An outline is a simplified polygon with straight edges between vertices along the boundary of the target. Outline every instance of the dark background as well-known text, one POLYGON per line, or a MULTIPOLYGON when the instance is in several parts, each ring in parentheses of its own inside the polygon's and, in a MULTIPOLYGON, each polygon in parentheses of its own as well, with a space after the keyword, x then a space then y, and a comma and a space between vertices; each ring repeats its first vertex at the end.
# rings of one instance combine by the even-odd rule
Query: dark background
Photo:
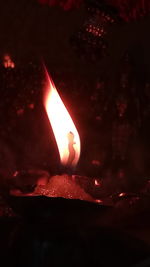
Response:
POLYGON ((37 1, 33 0, 29 1, 21 0, 17 2, 13 0, 7 0, 0 3, 0 50, 2 53, 6 51, 11 51, 17 60, 26 60, 40 55, 44 57, 44 58, 52 68, 61 68, 61 67, 69 69, 74 73, 74 79, 76 79, 76 75, 85 75, 89 74, 87 79, 94 75, 96 73, 105 72, 111 75, 118 71, 120 60, 127 49, 129 49, 133 54, 138 63, 138 71, 140 75, 149 69, 150 56, 149 47, 150 43, 149 36, 149 28, 150 18, 148 17, 141 19, 137 22, 123 23, 116 25, 114 25, 112 31, 108 33, 109 45, 109 56, 100 62, 98 59, 94 66, 89 63, 84 63, 78 59, 72 50, 69 41, 71 35, 82 26, 82 24, 86 17, 86 13, 84 5, 77 9, 65 12, 61 8, 57 7, 50 8, 50 7, 38 4, 37 1))
MULTIPOLYGON (((108 81, 106 88, 108 98, 117 87, 124 54, 128 50, 134 63, 134 75, 140 91, 142 92, 145 81, 149 80, 150 58, 150 46, 149 31, 150 17, 146 17, 130 23, 121 22, 113 25, 107 33, 106 37, 108 44, 107 55, 103 58, 98 58, 94 61, 87 60, 83 60, 77 56, 70 43, 71 36, 81 28, 84 22, 87 17, 87 13, 84 5, 77 9, 65 11, 58 7, 43 6, 32 0, 28 1, 22 0, 18 2, 12 0, 8 1, 0 2, 0 54, 2 58, 4 53, 9 53, 15 62, 16 66, 11 83, 11 72, 5 74, 3 80, 8 81, 8 86, 3 86, 3 94, 1 94, 1 103, 3 103, 3 108, 1 114, 5 122, 0 124, 2 129, 7 128, 6 134, 2 134, 1 142, 2 158, 1 165, 4 165, 3 169, 8 169, 8 166, 15 171, 16 169, 36 167, 47 168, 51 165, 54 173, 58 171, 58 164, 59 160, 55 142, 53 136, 48 139, 48 135, 50 128, 47 122, 47 118, 44 112, 42 101, 42 78, 40 69, 33 68, 33 63, 43 60, 51 73, 55 83, 73 118, 80 134, 82 146, 82 152, 79 167, 79 173, 89 175, 100 175, 99 169, 91 165, 92 160, 101 160, 111 144, 110 130, 111 124, 111 120, 109 116, 107 117, 108 127, 104 129, 95 122, 91 112, 91 104, 90 99, 96 83, 101 77, 108 81), (16 117, 17 111, 23 108, 26 111, 24 115, 19 117, 16 122, 16 117), (26 107, 32 102, 36 105, 33 112, 26 107), (33 97, 31 93, 32 88, 34 92, 33 97), (76 96, 73 94, 76 90, 76 96), (12 131, 8 129, 12 127, 12 131)), ((137 161, 137 165, 142 164, 142 152, 140 157, 137 161)), ((112 97, 112 105, 114 100, 112 97)), ((111 115, 111 108, 109 112, 111 115)))

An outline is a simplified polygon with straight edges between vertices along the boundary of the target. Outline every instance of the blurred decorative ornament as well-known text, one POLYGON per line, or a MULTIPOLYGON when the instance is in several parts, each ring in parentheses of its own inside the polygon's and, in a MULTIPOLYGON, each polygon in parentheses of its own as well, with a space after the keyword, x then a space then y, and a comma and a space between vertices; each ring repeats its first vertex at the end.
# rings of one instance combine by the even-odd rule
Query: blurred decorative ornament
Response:
POLYGON ((3 57, 3 66, 6 68, 14 68, 15 66, 15 65, 11 58, 8 54, 5 54, 3 57))
POLYGON ((117 12, 110 6, 106 5, 103 1, 99 3, 100 2, 88 0, 86 2, 87 18, 80 30, 72 36, 71 41, 71 43, 73 47, 81 57, 87 58, 92 60, 92 61, 98 58, 102 58, 105 55, 107 46, 107 42, 105 38, 105 37, 110 29, 111 25, 117 21, 118 19, 117 12))

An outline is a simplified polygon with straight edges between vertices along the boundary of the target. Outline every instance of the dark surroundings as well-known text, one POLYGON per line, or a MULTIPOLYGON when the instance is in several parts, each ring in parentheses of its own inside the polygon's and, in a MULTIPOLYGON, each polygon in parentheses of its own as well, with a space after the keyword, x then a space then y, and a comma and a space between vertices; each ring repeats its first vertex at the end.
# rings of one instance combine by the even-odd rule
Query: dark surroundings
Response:
POLYGON ((81 4, 80 8, 66 11, 57 6, 42 5, 34 0, 21 0, 17 2, 8 0, 0 3, 0 112, 0 250, 1 260, 7 266, 89 266, 109 266, 113 264, 117 266, 150 266, 150 207, 150 170, 149 166, 150 156, 150 143, 149 139, 150 129, 149 121, 150 117, 150 41, 149 36, 150 18, 148 14, 141 18, 127 22, 123 20, 112 6, 101 5, 95 1, 87 1, 81 4), (53 175, 61 175, 64 171, 61 167, 56 142, 43 105, 43 90, 45 79, 43 68, 44 62, 79 132, 81 140, 81 157, 74 173, 78 185, 91 195, 95 203, 72 199, 56 198, 41 196, 25 196, 24 194, 33 192, 41 176, 46 175, 50 180, 53 175), (5 66, 4 61, 7 54, 15 64, 14 68, 5 66), (22 196, 10 196, 10 191, 16 189, 20 190, 22 196), (101 32, 101 27, 105 33, 101 32))

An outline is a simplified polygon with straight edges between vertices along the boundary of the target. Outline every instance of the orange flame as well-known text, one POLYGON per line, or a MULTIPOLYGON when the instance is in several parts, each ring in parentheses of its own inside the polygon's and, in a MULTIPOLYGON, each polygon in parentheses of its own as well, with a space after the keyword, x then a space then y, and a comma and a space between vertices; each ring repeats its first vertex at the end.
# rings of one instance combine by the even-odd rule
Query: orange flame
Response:
POLYGON ((61 162, 62 164, 67 166, 72 167, 76 166, 80 156, 80 140, 79 135, 75 126, 65 106, 60 97, 52 80, 46 71, 47 76, 48 80, 48 84, 46 90, 44 101, 44 105, 50 122, 52 127, 58 148, 60 156, 61 162))

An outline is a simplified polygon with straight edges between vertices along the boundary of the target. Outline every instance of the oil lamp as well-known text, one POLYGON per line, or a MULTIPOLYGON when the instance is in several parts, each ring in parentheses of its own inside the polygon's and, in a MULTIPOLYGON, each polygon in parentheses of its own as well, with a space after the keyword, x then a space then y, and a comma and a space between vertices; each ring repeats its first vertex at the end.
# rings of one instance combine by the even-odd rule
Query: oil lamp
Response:
POLYGON ((64 197, 72 199, 79 199, 91 201, 94 201, 93 198, 82 189, 79 184, 76 183, 73 173, 78 162, 80 157, 80 153, 81 147, 79 134, 73 121, 69 113, 58 92, 52 79, 49 75, 47 70, 44 66, 46 77, 46 81, 44 91, 44 100, 43 102, 45 110, 47 114, 48 120, 50 122, 58 148, 59 153, 60 157, 60 162, 62 171, 62 175, 56 175, 50 178, 49 183, 44 186, 39 184, 35 190, 35 194, 40 194, 52 197, 64 197))
MULTIPOLYGON (((49 173, 33 170, 28 171, 23 174, 19 172, 19 177, 17 173, 18 179, 23 181, 23 176, 28 176, 28 180, 36 180, 36 183, 34 183, 34 192, 32 187, 30 185, 30 193, 29 190, 29 186, 25 186, 20 192, 13 189, 10 194, 20 195, 23 193, 24 197, 25 196, 41 195, 51 197, 59 197, 71 199, 77 199, 95 202, 93 197, 88 193, 84 190, 82 184, 77 180, 81 179, 82 181, 83 177, 75 175, 75 169, 78 163, 80 156, 81 146, 79 134, 74 122, 73 121, 68 110, 62 100, 51 77, 50 76, 45 66, 44 65, 45 81, 43 91, 43 104, 45 112, 47 116, 47 123, 51 125, 58 148, 58 150, 60 157, 60 163, 61 169, 58 165, 56 175, 50 177, 49 173)), ((48 131, 47 136, 48 138, 52 138, 48 131)), ((26 182, 26 177, 25 178, 25 184, 26 182)))

